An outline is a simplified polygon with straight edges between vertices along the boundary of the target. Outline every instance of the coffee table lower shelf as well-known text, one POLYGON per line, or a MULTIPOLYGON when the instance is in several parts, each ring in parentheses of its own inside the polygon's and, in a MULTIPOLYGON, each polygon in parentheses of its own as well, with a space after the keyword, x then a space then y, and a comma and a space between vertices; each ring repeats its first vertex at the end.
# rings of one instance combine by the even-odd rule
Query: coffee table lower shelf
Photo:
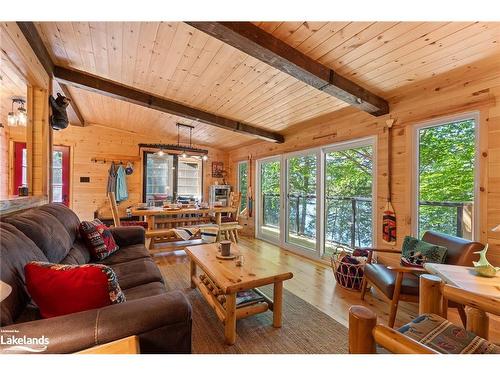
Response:
POLYGON ((236 338, 236 320, 262 313, 268 310, 273 311, 273 326, 277 328, 281 327, 282 323, 282 305, 283 283, 281 280, 274 283, 274 300, 261 291, 255 288, 263 298, 263 301, 240 307, 236 306, 236 293, 224 294, 225 300, 225 306, 221 303, 217 297, 221 295, 213 281, 209 283, 210 287, 206 285, 198 275, 192 273, 191 280, 191 287, 198 289, 208 304, 212 307, 220 321, 225 325, 225 340, 228 345, 234 345, 236 338))

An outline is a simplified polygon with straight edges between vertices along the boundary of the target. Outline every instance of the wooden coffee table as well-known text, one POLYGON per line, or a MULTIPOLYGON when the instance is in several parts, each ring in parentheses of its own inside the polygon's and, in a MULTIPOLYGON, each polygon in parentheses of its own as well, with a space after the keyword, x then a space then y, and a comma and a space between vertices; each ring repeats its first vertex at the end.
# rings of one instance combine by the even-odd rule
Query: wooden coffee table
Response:
POLYGON ((190 260, 191 288, 198 288, 206 301, 214 310, 217 316, 225 324, 225 342, 230 345, 234 344, 236 339, 236 320, 270 310, 273 311, 273 326, 279 328, 282 324, 283 281, 293 278, 293 274, 282 267, 263 259, 252 251, 232 243, 231 253, 245 256, 243 266, 237 266, 235 260, 222 260, 217 258, 218 250, 218 244, 206 244, 185 248, 190 260), (260 287, 274 283, 274 301, 259 290, 259 292, 265 301, 237 308, 236 303, 236 296, 237 292, 260 287), (204 273, 198 275, 198 268, 204 273))

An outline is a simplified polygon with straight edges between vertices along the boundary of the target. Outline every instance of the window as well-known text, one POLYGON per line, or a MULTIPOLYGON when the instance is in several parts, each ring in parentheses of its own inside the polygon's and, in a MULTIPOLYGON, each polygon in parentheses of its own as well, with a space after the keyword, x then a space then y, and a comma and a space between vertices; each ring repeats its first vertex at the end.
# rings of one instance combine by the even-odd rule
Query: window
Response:
POLYGON ((183 158, 179 157, 178 162, 177 191, 177 195, 180 197, 184 197, 199 200, 202 198, 202 161, 197 158, 183 158))
POLYGON ((316 197, 317 185, 317 155, 313 153, 294 155, 287 158, 287 183, 286 206, 286 215, 288 219, 286 235, 286 242, 310 250, 316 251, 317 247, 316 241, 317 217, 317 201, 316 197))
POLYGON ((203 163, 201 159, 196 157, 191 157, 183 158, 177 155, 165 154, 161 156, 151 152, 145 152, 144 157, 143 196, 144 202, 151 202, 156 205, 160 205, 165 201, 171 201, 177 197, 201 201, 203 194, 203 163))
POLYGON ((257 164, 257 171, 259 191, 257 198, 257 223, 258 237, 274 242, 280 241, 281 223, 281 157, 276 157, 263 160, 259 160, 257 164))
POLYGON ((474 229, 476 225, 475 205, 476 143, 476 127, 479 119, 474 115, 468 115, 446 121, 441 121, 416 127, 416 157, 417 161, 415 169, 416 177, 416 195, 415 213, 417 218, 415 232, 421 237, 426 230, 431 230, 468 239, 474 238, 474 229))
POLYGON ((365 141, 365 145, 354 145, 348 144, 344 147, 335 147, 329 150, 325 154, 325 252, 323 256, 330 256, 338 244, 351 247, 372 247, 373 230, 373 146, 365 141))
POLYGON ((374 177, 376 173, 376 137, 368 137, 362 139, 345 142, 323 147, 257 160, 256 203, 256 215, 257 221, 256 236, 277 244, 284 248, 312 258, 328 259, 339 246, 351 248, 373 246, 375 216, 374 203, 376 196, 374 177))
POLYGON ((243 161, 238 163, 238 177, 237 186, 238 190, 241 194, 241 198, 240 211, 241 212, 247 208, 248 192, 248 183, 249 165, 248 161, 243 161))
POLYGON ((19 187, 21 186, 28 187, 27 178, 27 154, 26 143, 22 142, 14 142, 13 146, 14 148, 13 162, 14 166, 14 170, 12 184, 12 195, 18 195, 19 187))
POLYGON ((52 202, 58 202, 69 206, 69 185, 70 181, 69 166, 69 152, 70 150, 68 146, 53 146, 52 173, 52 202))

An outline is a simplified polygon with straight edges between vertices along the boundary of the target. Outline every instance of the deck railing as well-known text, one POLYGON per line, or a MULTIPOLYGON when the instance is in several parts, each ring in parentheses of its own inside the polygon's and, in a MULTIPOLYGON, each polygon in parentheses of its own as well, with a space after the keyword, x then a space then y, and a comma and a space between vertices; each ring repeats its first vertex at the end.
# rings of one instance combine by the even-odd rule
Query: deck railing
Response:
MULTIPOLYGON (((372 199, 368 197, 325 196, 325 241, 334 244, 339 244, 351 247, 371 246, 373 233, 372 199)), ((469 202, 444 202, 420 201, 420 216, 421 226, 426 229, 432 229, 460 237, 464 237, 464 212, 473 204, 469 202), (429 212, 425 211, 426 207, 430 208, 429 212)), ((288 194, 288 223, 289 233, 312 239, 316 237, 316 195, 288 194)), ((263 226, 279 228, 280 202, 280 194, 267 193, 262 195, 263 219, 263 226)))

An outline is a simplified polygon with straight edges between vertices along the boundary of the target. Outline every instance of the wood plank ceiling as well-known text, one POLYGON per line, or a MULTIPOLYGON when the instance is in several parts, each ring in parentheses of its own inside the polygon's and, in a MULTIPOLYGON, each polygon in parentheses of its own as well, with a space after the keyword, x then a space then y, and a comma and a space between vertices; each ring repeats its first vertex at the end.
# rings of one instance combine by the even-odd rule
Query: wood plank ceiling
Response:
POLYGON ((23 79, 20 77, 20 73, 15 70, 15 66, 7 59, 6 55, 0 52, 0 122, 7 128, 7 117, 12 108, 12 97, 23 97, 26 101, 27 93, 27 86, 23 79))
MULTIPOLYGON (((123 83, 213 113, 279 132, 297 123, 342 109, 346 104, 295 79, 181 22, 102 23, 98 22, 48 22, 36 24, 39 32, 53 60, 56 64, 81 70, 123 83)), ((387 98, 396 96, 409 85, 481 59, 500 55, 500 23, 452 22, 256 22, 255 24, 304 53, 380 96, 387 98)), ((134 105, 71 88, 72 92, 86 121, 143 133, 172 133, 175 122, 194 123, 134 105)), ((252 140, 253 138, 197 123, 193 139, 196 143, 229 149, 252 140)))

